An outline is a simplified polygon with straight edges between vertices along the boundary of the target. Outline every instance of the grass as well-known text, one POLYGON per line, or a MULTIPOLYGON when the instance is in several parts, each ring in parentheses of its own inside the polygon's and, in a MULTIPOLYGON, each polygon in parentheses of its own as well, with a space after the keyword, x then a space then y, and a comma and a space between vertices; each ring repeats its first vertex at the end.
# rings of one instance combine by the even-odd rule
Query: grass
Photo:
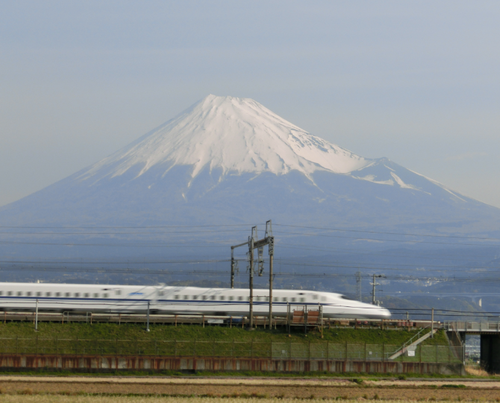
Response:
MULTIPOLYGON (((143 355, 166 356, 204 356, 297 359, 382 360, 385 354, 395 351, 414 335, 417 331, 397 330, 333 328, 324 330, 323 338, 318 330, 312 331, 305 335, 302 330, 294 330, 290 337, 284 329, 272 330, 262 328, 250 331, 236 327, 228 327, 191 325, 174 326, 170 325, 155 325, 150 327, 150 332, 146 332, 143 326, 135 324, 93 324, 71 323, 67 324, 53 323, 39 323, 39 332, 34 332, 33 324, 14 322, 0 325, 0 353, 9 354, 81 355, 143 355)), ((447 340, 444 332, 438 332, 434 339, 426 340, 415 357, 401 357, 403 361, 444 362, 454 362, 454 357, 449 352, 447 340)))
MULTIPOLYGON (((144 326, 135 324, 93 324, 71 323, 67 324, 51 323, 39 323, 39 331, 35 334, 33 324, 25 322, 13 322, 0 325, 0 338, 32 338, 36 336, 40 339, 71 339, 144 340, 222 341, 259 342, 274 342, 287 341, 307 343, 312 342, 327 342, 357 344, 388 344, 401 345, 415 335, 417 331, 397 330, 363 329, 337 328, 325 329, 323 339, 319 331, 310 331, 306 336, 301 329, 294 330, 289 338, 285 329, 272 330, 260 328, 250 332, 244 329, 237 327, 208 326, 204 328, 199 325, 150 325, 150 332, 145 332, 144 326)), ((437 333, 433 339, 427 339, 423 345, 449 345, 443 331, 437 333)))

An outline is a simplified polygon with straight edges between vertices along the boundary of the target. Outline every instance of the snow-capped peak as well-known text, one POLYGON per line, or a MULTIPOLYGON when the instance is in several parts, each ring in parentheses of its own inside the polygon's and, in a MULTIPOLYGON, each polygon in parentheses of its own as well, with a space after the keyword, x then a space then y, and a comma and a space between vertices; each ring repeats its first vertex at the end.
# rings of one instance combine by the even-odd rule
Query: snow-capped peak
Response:
POLYGON ((315 171, 320 170, 344 174, 363 168, 371 162, 340 147, 313 135, 285 120, 252 99, 209 95, 186 110, 176 117, 150 132, 116 153, 95 164, 81 176, 85 179, 90 177, 106 166, 110 169, 107 175, 116 176, 123 174, 133 167, 139 170, 139 176, 154 167, 168 171, 173 165, 185 165, 192 166, 191 176, 195 177, 203 168, 221 168, 223 173, 268 172, 280 175, 296 170, 308 176, 315 171))

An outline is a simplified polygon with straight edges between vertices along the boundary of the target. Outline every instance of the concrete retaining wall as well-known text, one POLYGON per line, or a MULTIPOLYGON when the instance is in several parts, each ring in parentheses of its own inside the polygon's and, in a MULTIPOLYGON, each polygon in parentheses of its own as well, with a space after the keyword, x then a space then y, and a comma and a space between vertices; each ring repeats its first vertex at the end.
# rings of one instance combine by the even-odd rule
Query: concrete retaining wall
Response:
POLYGON ((119 370, 145 370, 160 371, 164 370, 187 371, 253 371, 276 372, 296 372, 367 373, 380 373, 403 374, 411 373, 428 374, 465 375, 465 370, 462 364, 379 361, 363 361, 305 360, 261 359, 253 358, 189 357, 119 356, 25 355, 5 355, 0 355, 0 370, 50 369, 89 372, 103 372, 119 370))

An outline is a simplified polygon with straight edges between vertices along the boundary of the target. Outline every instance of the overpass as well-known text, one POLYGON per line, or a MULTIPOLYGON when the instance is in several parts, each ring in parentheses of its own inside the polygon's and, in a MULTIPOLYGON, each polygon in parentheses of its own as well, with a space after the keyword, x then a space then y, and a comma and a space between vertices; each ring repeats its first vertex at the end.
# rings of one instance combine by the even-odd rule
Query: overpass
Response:
POLYGON ((465 341, 466 335, 479 335, 481 340, 480 347, 480 366, 490 373, 500 373, 500 321, 490 322, 456 321, 454 322, 446 322, 443 324, 450 340, 454 344, 460 344, 465 345, 465 341))

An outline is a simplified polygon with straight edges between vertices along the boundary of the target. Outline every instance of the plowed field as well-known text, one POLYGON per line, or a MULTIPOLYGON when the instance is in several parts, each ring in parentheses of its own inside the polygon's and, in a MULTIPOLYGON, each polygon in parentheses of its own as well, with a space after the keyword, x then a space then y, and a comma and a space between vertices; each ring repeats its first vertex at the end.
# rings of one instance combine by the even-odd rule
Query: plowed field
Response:
MULTIPOLYGON (((215 398, 222 397, 233 399, 244 398, 246 403, 251 398, 257 398, 262 403, 268 398, 303 399, 373 399, 396 400, 465 400, 500 401, 500 381, 472 381, 468 380, 454 381, 439 380, 419 381, 393 381, 389 380, 354 382, 349 380, 279 379, 244 378, 208 378, 110 377, 45 377, 23 376, 2 376, 0 380, 1 401, 21 401, 13 399, 22 394, 26 398, 31 395, 37 395, 40 399, 46 394, 61 396, 51 396, 52 401, 76 401, 76 397, 86 399, 85 394, 93 394, 92 399, 96 399, 101 393, 114 400, 101 400, 110 402, 129 401, 122 399, 149 395, 144 401, 150 401, 151 396, 163 396, 161 401, 190 403, 192 400, 170 400, 174 398, 179 399, 184 396, 211 398, 210 403, 215 403, 215 398), (72 400, 64 400, 64 395, 71 395, 72 400)), ((92 402, 97 400, 80 400, 92 402)))

